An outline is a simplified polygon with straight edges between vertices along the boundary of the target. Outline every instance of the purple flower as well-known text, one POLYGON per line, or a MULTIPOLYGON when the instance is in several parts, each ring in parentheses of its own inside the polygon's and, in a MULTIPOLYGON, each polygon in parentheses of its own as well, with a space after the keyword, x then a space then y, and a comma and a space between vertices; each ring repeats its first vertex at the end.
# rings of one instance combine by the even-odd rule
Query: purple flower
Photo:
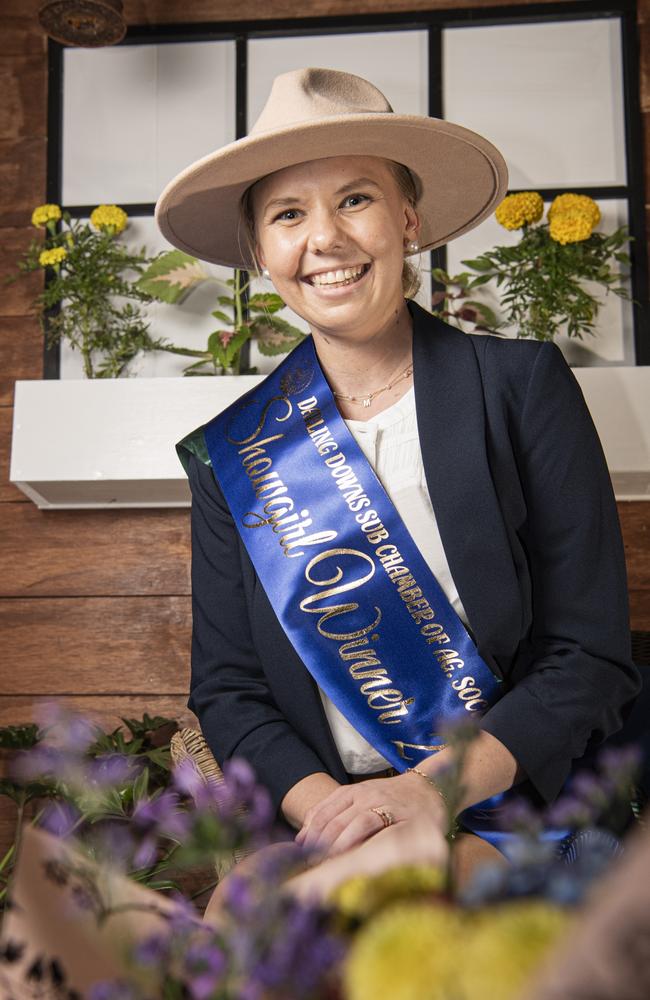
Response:
POLYGON ((58 702, 40 702, 35 709, 36 717, 48 740, 54 742, 63 749, 76 754, 83 754, 91 744, 95 742, 101 729, 87 719, 58 702))
POLYGON ((170 929, 174 934, 182 935, 187 933, 192 930, 200 930, 211 931, 202 920, 194 905, 181 893, 175 890, 170 893, 169 898, 174 904, 174 908, 167 918, 170 929))
POLYGON ((39 825, 50 833, 58 837, 65 838, 70 834, 82 815, 77 808, 69 802, 58 800, 47 802, 44 808, 39 825))
POLYGON ((508 830, 537 837, 541 831, 542 824, 540 815, 527 800, 522 797, 515 797, 498 807, 497 815, 499 826, 504 830, 508 830))
POLYGON ((166 790, 157 796, 147 799, 142 799, 137 802, 133 812, 133 822, 136 827, 147 832, 156 831, 163 835, 175 839, 182 840, 188 837, 191 821, 187 814, 181 811, 179 798, 177 792, 166 790))
POLYGON ((170 942, 169 938, 162 934, 154 934, 149 937, 137 943, 133 949, 133 957, 138 964, 148 967, 154 967, 163 963, 168 959, 170 951, 170 942))
POLYGON ((628 744, 620 747, 608 747, 601 750, 597 759, 599 769, 602 775, 618 788, 624 788, 635 780, 643 760, 643 753, 641 747, 636 744, 628 744))
POLYGON ((93 759, 89 760, 87 767, 88 780, 100 788, 109 788, 134 781, 144 768, 143 762, 135 760, 127 755, 116 753, 109 753, 100 755, 93 759))
POLYGON ((225 888, 224 905, 232 915, 239 919, 245 918, 253 911, 257 904, 252 882, 250 878, 238 875, 235 871, 229 875, 225 888))
POLYGON ((155 864, 158 854, 157 840, 155 836, 147 835, 143 839, 136 850, 133 859, 133 865, 135 869, 148 868, 155 864))
POLYGON ((197 809, 202 810, 214 805, 214 794, 205 779, 201 775, 193 761, 188 758, 175 765, 172 770, 172 784, 180 793, 193 799, 197 809))
POLYGON ((214 992, 226 969, 227 962, 223 952, 215 943, 191 944, 185 954, 186 985, 194 1000, 206 1000, 214 992))
POLYGON ((547 825, 552 828, 559 829, 577 828, 585 826, 591 823, 594 817, 594 810, 587 802, 575 796, 563 795, 552 805, 548 808, 545 814, 545 820, 547 825))

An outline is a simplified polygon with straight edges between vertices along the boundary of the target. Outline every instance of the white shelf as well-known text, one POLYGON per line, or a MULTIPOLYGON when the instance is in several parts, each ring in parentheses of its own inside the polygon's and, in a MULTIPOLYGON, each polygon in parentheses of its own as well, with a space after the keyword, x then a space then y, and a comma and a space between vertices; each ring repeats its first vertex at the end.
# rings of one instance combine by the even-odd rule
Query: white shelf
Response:
MULTIPOLYGON (((185 435, 214 416, 264 377, 260 376, 141 378, 106 380, 33 380, 16 382, 14 419, 10 479, 41 509, 189 507, 191 493, 173 445, 185 435)), ((574 368, 602 442, 618 500, 650 499, 650 367, 609 366, 597 368, 574 368)))
POLYGON ((10 480, 42 509, 130 507, 185 507, 191 503, 187 480, 175 450, 175 443, 196 427, 212 418, 265 376, 246 376, 108 379, 104 380, 33 380, 16 382, 10 480))

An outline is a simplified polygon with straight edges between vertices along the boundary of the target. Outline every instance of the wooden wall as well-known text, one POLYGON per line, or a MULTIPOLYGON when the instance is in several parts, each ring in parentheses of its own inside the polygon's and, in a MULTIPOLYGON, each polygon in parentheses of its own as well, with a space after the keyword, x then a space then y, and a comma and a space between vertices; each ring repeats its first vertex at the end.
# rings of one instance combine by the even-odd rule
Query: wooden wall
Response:
MULTIPOLYGON (((30 302, 38 289, 38 277, 3 288, 0 297, 0 557, 4 568, 0 578, 0 611, 2 635, 0 725, 31 721, 33 700, 43 695, 63 699, 108 725, 117 725, 121 714, 138 715, 145 711, 194 720, 185 706, 189 677, 190 608, 189 587, 189 515, 187 510, 42 512, 8 481, 14 380, 42 377, 42 338, 37 319, 30 312, 30 302)), ((46 43, 35 17, 40 0, 4 0, 0 31, 0 271, 12 272, 17 254, 31 239, 29 220, 33 207, 45 200, 46 128, 46 43)), ((419 10, 458 6, 458 0, 310 0, 245 0, 237 8, 242 18, 258 18, 419 10)), ((618 505, 626 543, 633 628, 650 629, 650 505, 623 502, 618 505)), ((130 25, 231 19, 233 6, 221 0, 125 0, 125 15, 130 25)), ((650 224, 650 0, 643 0, 639 12, 643 71, 642 88, 646 157, 646 208, 650 224)), ((495 6, 495 0, 471 0, 474 7, 495 6)))

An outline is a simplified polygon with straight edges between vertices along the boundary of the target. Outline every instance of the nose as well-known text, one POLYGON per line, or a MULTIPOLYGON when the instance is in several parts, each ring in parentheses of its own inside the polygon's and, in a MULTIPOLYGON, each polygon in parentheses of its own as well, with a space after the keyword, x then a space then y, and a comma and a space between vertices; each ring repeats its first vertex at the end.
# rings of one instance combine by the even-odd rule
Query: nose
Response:
POLYGON ((312 252, 325 253, 342 246, 343 238, 340 227, 340 221, 335 211, 324 206, 312 209, 309 219, 308 247, 312 252))

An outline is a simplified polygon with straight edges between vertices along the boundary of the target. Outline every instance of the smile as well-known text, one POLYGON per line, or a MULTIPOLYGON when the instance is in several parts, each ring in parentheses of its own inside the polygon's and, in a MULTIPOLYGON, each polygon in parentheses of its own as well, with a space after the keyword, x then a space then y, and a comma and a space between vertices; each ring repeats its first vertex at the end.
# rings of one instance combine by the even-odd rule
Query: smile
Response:
POLYGON ((334 270, 310 276, 302 280, 306 283, 319 290, 326 289, 341 289, 354 284, 358 284, 370 270, 371 264, 367 263, 353 267, 334 270))

